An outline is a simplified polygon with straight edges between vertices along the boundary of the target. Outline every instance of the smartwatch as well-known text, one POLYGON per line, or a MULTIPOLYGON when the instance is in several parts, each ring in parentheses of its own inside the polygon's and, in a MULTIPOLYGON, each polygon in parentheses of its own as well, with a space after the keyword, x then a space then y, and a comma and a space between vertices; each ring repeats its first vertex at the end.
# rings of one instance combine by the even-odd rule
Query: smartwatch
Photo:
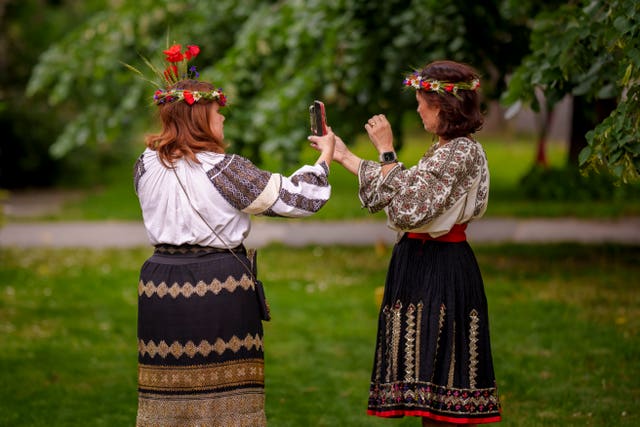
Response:
POLYGON ((380 153, 379 159, 381 164, 384 165, 397 162, 398 160, 395 152, 393 151, 388 151, 390 152, 386 152, 380 153))

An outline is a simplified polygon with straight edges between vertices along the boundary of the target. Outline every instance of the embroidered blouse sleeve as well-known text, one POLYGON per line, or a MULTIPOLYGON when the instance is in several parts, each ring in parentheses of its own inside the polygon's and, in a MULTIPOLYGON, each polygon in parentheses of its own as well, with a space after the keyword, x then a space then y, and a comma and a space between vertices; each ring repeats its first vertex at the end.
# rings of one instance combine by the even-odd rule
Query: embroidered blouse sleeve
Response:
POLYGON ((382 177, 380 163, 369 161, 362 161, 358 173, 360 186, 359 195, 363 206, 368 208, 370 212, 377 212, 385 207, 390 221, 400 229, 408 230, 417 228, 430 222, 444 212, 458 200, 465 196, 473 180, 471 175, 480 173, 474 162, 477 147, 468 140, 459 140, 437 150, 428 152, 415 167, 406 169, 400 164, 392 169, 386 176, 382 177))
POLYGON ((207 172, 209 179, 227 202, 240 211, 251 214, 258 215, 293 217, 301 217, 308 216, 316 212, 326 203, 330 195, 330 186, 328 182, 328 166, 324 163, 312 166, 305 165, 293 173, 290 177, 286 177, 260 169, 247 159, 236 155, 227 155, 224 159, 207 172))

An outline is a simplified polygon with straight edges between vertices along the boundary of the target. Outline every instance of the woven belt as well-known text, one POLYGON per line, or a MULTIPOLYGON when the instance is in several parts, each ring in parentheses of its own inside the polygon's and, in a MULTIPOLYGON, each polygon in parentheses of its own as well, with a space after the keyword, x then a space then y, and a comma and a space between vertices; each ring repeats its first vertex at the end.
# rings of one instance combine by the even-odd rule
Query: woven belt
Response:
POLYGON ((433 237, 427 233, 413 233, 411 232, 405 233, 405 236, 410 239, 422 240, 423 242, 428 241, 453 242, 461 242, 466 241, 466 235, 465 231, 467 227, 467 224, 455 224, 448 233, 438 237, 433 237))
POLYGON ((230 250, 225 248, 208 247, 196 245, 191 245, 187 244, 183 245, 157 244, 159 245, 155 245, 155 253, 162 254, 174 254, 178 253, 182 254, 213 253, 228 253, 232 252, 237 253, 245 253, 246 251, 242 244, 230 250))

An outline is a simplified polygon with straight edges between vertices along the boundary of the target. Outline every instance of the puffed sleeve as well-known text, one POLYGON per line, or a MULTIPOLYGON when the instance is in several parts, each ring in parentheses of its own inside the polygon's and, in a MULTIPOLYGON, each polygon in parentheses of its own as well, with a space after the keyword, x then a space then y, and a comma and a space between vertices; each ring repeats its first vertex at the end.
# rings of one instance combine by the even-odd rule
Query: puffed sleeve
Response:
POLYGON ((359 184, 359 196, 363 206, 373 213, 385 208, 389 220, 397 229, 404 230, 415 229, 427 224, 452 207, 461 199, 465 197, 473 181, 473 175, 478 173, 474 160, 476 147, 463 141, 454 142, 436 150, 430 150, 417 165, 409 169, 400 164, 396 166, 383 177, 380 164, 372 161, 362 161, 358 170, 359 184))
POLYGON ((289 177, 263 170, 259 168, 246 158, 236 155, 227 155, 224 159, 207 172, 210 181, 227 202, 240 211, 255 215, 260 215, 290 217, 302 217, 309 216, 316 212, 326 203, 330 196, 331 188, 328 181, 328 166, 324 162, 320 164, 303 166, 297 170, 289 177))

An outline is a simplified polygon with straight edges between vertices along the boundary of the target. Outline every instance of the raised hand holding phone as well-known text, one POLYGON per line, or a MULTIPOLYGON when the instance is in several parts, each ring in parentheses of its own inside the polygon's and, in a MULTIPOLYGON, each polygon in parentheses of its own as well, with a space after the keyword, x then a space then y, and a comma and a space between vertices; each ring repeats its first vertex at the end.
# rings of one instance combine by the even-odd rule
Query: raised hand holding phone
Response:
POLYGON ((311 143, 311 147, 321 152, 320 156, 317 161, 318 164, 324 162, 328 166, 333 159, 334 148, 336 143, 335 136, 331 130, 331 128, 327 126, 325 108, 323 102, 317 100, 309 107, 311 131, 312 135, 308 138, 311 143))

